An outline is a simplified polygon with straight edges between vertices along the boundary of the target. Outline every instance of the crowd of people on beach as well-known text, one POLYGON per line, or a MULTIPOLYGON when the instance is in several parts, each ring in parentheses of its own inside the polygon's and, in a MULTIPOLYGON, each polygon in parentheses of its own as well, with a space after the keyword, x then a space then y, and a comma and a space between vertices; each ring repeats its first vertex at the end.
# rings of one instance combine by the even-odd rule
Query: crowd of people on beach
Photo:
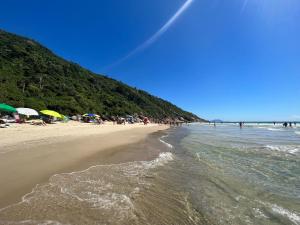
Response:
POLYGON ((53 124, 59 122, 65 123, 71 120, 84 123, 91 123, 101 125, 105 124, 107 122, 111 122, 114 124, 123 124, 123 125, 127 124, 142 123, 145 125, 149 124, 150 122, 154 123, 147 117, 139 117, 134 119, 130 116, 124 117, 117 116, 109 118, 103 117, 96 115, 82 115, 66 116, 59 118, 54 117, 45 115, 35 116, 24 116, 13 113, 5 113, 1 112, 0 115, 0 128, 6 128, 10 126, 10 124, 17 123, 17 124, 28 123, 32 125, 36 125, 45 126, 49 124, 53 124))
POLYGON ((150 123, 162 124, 166 125, 175 126, 181 126, 185 121, 168 120, 150 119, 147 117, 139 117, 135 119, 132 119, 131 116, 127 117, 122 117, 116 116, 109 119, 105 119, 99 116, 91 117, 93 116, 88 116, 78 115, 69 117, 59 118, 48 116, 43 115, 38 117, 22 117, 21 119, 19 115, 7 114, 0 114, 0 128, 6 128, 10 126, 10 124, 16 123, 18 124, 27 123, 32 125, 45 126, 49 124, 53 124, 59 122, 65 123, 70 120, 85 123, 91 123, 101 125, 105 124, 107 122, 111 122, 115 125, 122 125, 140 123, 146 125, 150 123))
POLYGON ((70 116, 63 115, 55 111, 51 110, 43 110, 39 112, 33 109, 25 108, 15 108, 4 103, 0 103, 0 128, 6 128, 10 126, 10 124, 15 123, 21 124, 22 123, 28 123, 32 125, 47 126, 45 125, 60 122, 67 122, 71 120, 84 123, 92 123, 100 125, 104 124, 107 122, 111 122, 114 124, 122 124, 120 125, 139 123, 146 125, 150 123, 163 124, 173 126, 179 126, 186 122, 183 117, 175 118, 163 118, 161 119, 148 117, 143 115, 139 115, 136 113, 132 115, 118 116, 107 116, 95 114, 94 113, 78 114, 70 116))

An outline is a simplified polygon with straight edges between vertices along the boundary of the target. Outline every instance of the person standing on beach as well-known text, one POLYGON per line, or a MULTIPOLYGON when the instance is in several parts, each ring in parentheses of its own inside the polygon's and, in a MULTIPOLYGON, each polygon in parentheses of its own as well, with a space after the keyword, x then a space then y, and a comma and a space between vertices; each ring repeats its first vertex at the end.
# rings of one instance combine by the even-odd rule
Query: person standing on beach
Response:
POLYGON ((243 124, 244 123, 240 122, 239 123, 240 128, 242 128, 243 124))

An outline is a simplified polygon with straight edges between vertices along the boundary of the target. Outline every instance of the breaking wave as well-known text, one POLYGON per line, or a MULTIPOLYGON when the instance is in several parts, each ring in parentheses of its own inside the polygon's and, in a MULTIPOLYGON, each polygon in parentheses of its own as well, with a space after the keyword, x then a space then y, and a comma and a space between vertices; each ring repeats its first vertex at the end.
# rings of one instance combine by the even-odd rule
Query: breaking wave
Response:
POLYGON ((267 128, 267 130, 272 131, 283 131, 283 129, 275 128, 267 128))
POLYGON ((101 221, 105 224, 122 224, 127 223, 132 224, 141 219, 137 217, 139 209, 135 206, 134 199, 140 195, 140 189, 146 188, 152 185, 151 182, 152 170, 156 168, 164 165, 174 159, 174 155, 169 152, 163 152, 155 159, 151 161, 139 161, 120 164, 104 165, 93 166, 83 171, 59 174, 53 175, 46 184, 38 185, 29 193, 24 196, 21 202, 9 206, 5 208, 0 209, 0 224, 28 224, 55 225, 66 224, 61 222, 69 221, 70 215, 67 213, 73 211, 75 218, 77 213, 85 217, 78 216, 78 220, 73 224, 96 224, 101 221), (39 221, 40 217, 46 220, 39 221))
POLYGON ((277 205, 278 204, 272 204, 267 202, 257 201, 261 204, 265 206, 266 206, 272 210, 272 212, 284 217, 288 218, 290 221, 297 225, 299 225, 300 223, 300 215, 298 213, 290 211, 282 207, 277 205))
POLYGON ((254 127, 258 129, 263 129, 271 131, 284 131, 284 129, 276 127, 261 126, 257 126, 259 127, 254 127))
POLYGON ((274 212, 286 217, 294 223, 298 225, 299 223, 300 225, 300 215, 294 212, 291 212, 286 209, 283 208, 275 204, 273 204, 271 208, 272 208, 273 212, 274 212))
POLYGON ((299 146, 288 146, 272 145, 266 145, 265 147, 270 150, 274 151, 283 152, 291 154, 296 154, 300 150, 299 146))

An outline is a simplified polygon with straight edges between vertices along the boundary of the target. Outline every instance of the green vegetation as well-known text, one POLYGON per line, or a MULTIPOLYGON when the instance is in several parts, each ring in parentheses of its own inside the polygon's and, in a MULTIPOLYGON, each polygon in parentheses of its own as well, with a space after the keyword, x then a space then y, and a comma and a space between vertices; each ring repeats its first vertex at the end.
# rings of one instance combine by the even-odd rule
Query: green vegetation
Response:
POLYGON ((67 61, 55 55, 51 51, 32 40, 0 30, 0 101, 18 107, 26 107, 33 108, 37 110, 46 109, 52 109, 67 115, 81 113, 92 112, 107 116, 131 114, 136 113, 155 118, 175 118, 182 117, 189 121, 201 120, 195 115, 185 111, 166 101, 151 95, 144 91, 133 88, 123 83, 104 76, 95 74, 83 68, 77 64, 67 61))

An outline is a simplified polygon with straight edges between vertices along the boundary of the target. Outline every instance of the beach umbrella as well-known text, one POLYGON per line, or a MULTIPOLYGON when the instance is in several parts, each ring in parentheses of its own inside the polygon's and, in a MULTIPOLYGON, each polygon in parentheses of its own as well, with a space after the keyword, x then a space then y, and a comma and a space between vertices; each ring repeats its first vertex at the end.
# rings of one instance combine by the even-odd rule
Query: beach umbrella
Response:
POLYGON ((0 111, 11 112, 17 112, 17 110, 13 107, 9 105, 2 103, 0 103, 0 111))
POLYGON ((39 115, 37 111, 33 109, 27 108, 18 108, 16 109, 18 113, 23 115, 30 116, 37 116, 39 115))
POLYGON ((42 114, 58 118, 63 118, 63 115, 62 115, 55 111, 51 110, 43 110, 39 112, 43 113, 42 114))
POLYGON ((87 113, 82 116, 86 117, 100 117, 100 116, 96 114, 87 113))

